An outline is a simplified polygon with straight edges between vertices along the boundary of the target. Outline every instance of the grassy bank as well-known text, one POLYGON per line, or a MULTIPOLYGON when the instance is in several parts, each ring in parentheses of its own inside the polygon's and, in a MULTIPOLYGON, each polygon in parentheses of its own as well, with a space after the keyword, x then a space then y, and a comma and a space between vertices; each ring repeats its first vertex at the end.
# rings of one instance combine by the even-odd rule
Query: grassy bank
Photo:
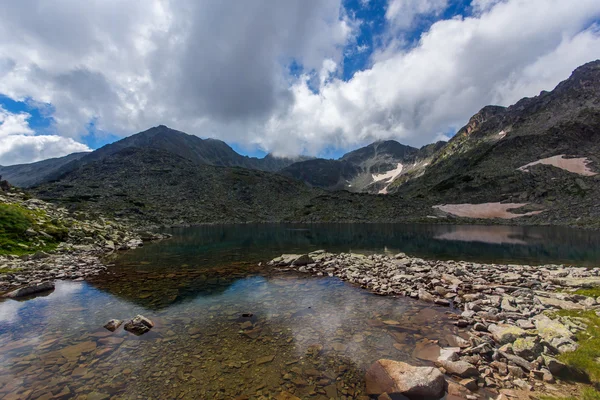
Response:
POLYGON ((65 238, 68 232, 67 228, 62 226, 60 222, 51 220, 43 210, 30 210, 22 206, 15 204, 6 203, 0 205, 0 255, 12 254, 19 255, 33 253, 39 251, 49 251, 54 250, 60 241, 65 238))

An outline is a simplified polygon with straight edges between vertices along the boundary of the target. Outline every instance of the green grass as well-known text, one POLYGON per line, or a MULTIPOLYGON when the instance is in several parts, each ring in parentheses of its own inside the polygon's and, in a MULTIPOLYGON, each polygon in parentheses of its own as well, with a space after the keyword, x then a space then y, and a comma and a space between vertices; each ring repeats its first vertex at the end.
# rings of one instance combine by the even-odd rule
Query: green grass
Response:
POLYGON ((51 221, 43 210, 30 210, 16 204, 0 204, 0 255, 12 254, 19 255, 33 253, 37 251, 52 251, 66 237, 68 230, 66 227, 62 226, 56 221, 51 221), (41 229, 52 237, 50 238, 43 238, 38 236, 30 237, 25 232, 30 228, 41 229), (37 224, 41 221, 41 225, 37 224))
POLYGON ((18 272, 21 269, 17 268, 0 268, 0 274, 9 274, 18 272))
POLYGON ((600 286, 595 286, 597 287, 587 288, 583 288, 579 289, 572 293, 576 294, 595 298, 600 297, 600 286))
POLYGON ((565 397, 543 396, 538 397, 541 400, 600 400, 600 392, 597 391, 591 388, 584 388, 578 397, 573 396, 565 397))
POLYGON ((561 310, 552 314, 556 316, 560 316, 583 319, 587 325, 587 329, 578 333, 577 336, 579 346, 577 350, 559 355, 558 359, 564 363, 578 370, 585 372, 593 382, 600 382, 600 362, 597 361, 600 357, 600 317, 593 311, 569 310, 561 310))

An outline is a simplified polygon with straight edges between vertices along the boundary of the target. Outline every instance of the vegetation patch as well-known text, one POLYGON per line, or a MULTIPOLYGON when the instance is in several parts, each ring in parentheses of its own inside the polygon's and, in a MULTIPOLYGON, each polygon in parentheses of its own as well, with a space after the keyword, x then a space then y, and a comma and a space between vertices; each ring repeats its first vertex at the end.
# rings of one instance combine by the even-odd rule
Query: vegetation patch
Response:
POLYGON ((56 221, 51 221, 45 212, 40 210, 33 211, 21 206, 14 204, 0 204, 0 255, 11 254, 19 255, 33 253, 37 251, 52 251, 67 236, 68 230, 66 227, 62 226, 56 221))
POLYGON ((578 396, 561 397, 549 396, 540 396, 539 399, 542 400, 600 400, 600 392, 597 391, 591 388, 584 388, 578 396))
POLYGON ((4 267, 6 268, 0 268, 0 274, 10 274, 18 272, 21 269, 17 268, 8 268, 4 267))
POLYGON ((576 321, 584 321, 587 327, 584 331, 577 333, 579 348, 575 351, 562 354, 557 358, 564 363, 576 369, 586 373, 594 383, 600 382, 600 317, 593 311, 569 310, 561 310, 554 313, 555 316, 572 318, 576 321))
POLYGON ((585 296, 589 297, 593 297, 595 298, 600 297, 600 286, 595 286, 597 287, 587 288, 583 288, 579 289, 572 293, 585 296))

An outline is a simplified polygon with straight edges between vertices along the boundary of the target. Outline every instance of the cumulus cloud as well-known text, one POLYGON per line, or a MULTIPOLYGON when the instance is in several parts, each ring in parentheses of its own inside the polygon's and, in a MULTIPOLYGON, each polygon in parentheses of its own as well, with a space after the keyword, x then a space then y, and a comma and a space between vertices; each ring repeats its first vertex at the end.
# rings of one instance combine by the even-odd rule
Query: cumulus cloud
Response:
POLYGON ((438 15, 446 9, 448 5, 448 0, 389 0, 386 11, 385 17, 392 25, 394 29, 406 29, 412 24, 416 17, 423 15, 438 15))
POLYGON ((535 95, 544 89, 551 89, 579 65, 599 55, 600 35, 598 28, 590 23, 600 15, 600 3, 593 0, 581 0, 576 8, 561 0, 511 0, 492 4, 486 12, 467 18, 456 18, 435 22, 414 47, 380 57, 370 69, 358 72, 350 81, 332 80, 317 93, 310 90, 306 78, 294 84, 290 90, 294 97, 292 104, 285 112, 273 116, 262 139, 265 147, 275 147, 285 153, 293 153, 295 148, 302 148, 309 152, 314 152, 330 143, 345 147, 378 139, 395 138, 407 144, 420 145, 445 137, 449 130, 455 130, 464 125, 471 115, 487 104, 510 105, 525 96, 535 95), (278 136, 280 131, 293 133, 283 140, 278 136))
MULTIPOLYGON (((31 99, 53 105, 55 138, 35 136, 28 132, 10 135, 13 148, 29 145, 36 159, 80 147, 81 136, 91 120, 96 130, 124 136, 161 124, 204 137, 210 136, 282 154, 318 153, 325 148, 349 148, 379 138, 395 138, 411 145, 421 145, 450 134, 484 105, 492 103, 507 105, 526 95, 533 95, 544 89, 551 89, 575 67, 599 55, 600 33, 591 23, 600 16, 600 1, 579 0, 576 7, 564 0, 472 0, 472 15, 437 21, 414 43, 391 42, 387 48, 375 49, 369 68, 358 72, 348 81, 341 80, 345 47, 354 44, 361 23, 348 14, 340 0, 295 0, 238 2, 147 0, 92 0, 84 2, 73 0, 25 0, 17 2, 0 2, 0 92, 16 100, 31 99), (303 73, 299 78, 290 73, 290 65, 303 65, 303 73)), ((389 0, 385 13, 388 35, 411 28, 419 17, 439 16, 448 6, 447 0, 389 0)), ((4 129, 23 125, 16 114, 4 129)), ((7 163, 6 140, 0 163, 7 163)))
POLYGON ((67 138, 56 135, 35 135, 35 131, 30 127, 27 120, 30 118, 30 114, 24 112, 18 113, 10 113, 0 106, 0 165, 10 165, 31 162, 50 158, 63 156, 74 152, 91 151, 87 146, 77 142, 71 138, 67 138))

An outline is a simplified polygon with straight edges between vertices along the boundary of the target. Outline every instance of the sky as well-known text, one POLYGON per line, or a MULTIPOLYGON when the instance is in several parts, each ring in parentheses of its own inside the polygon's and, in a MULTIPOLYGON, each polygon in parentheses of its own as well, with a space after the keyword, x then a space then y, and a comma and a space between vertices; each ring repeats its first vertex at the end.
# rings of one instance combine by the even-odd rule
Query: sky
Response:
POLYGON ((222 139, 244 154, 307 155, 333 157, 376 140, 393 139, 416 147, 451 137, 476 112, 487 104, 509 105, 553 88, 579 65, 600 58, 600 1, 592 0, 191 0, 24 0, 0 2, 0 165, 27 163, 80 151, 88 151, 160 124, 195 135, 222 139))

